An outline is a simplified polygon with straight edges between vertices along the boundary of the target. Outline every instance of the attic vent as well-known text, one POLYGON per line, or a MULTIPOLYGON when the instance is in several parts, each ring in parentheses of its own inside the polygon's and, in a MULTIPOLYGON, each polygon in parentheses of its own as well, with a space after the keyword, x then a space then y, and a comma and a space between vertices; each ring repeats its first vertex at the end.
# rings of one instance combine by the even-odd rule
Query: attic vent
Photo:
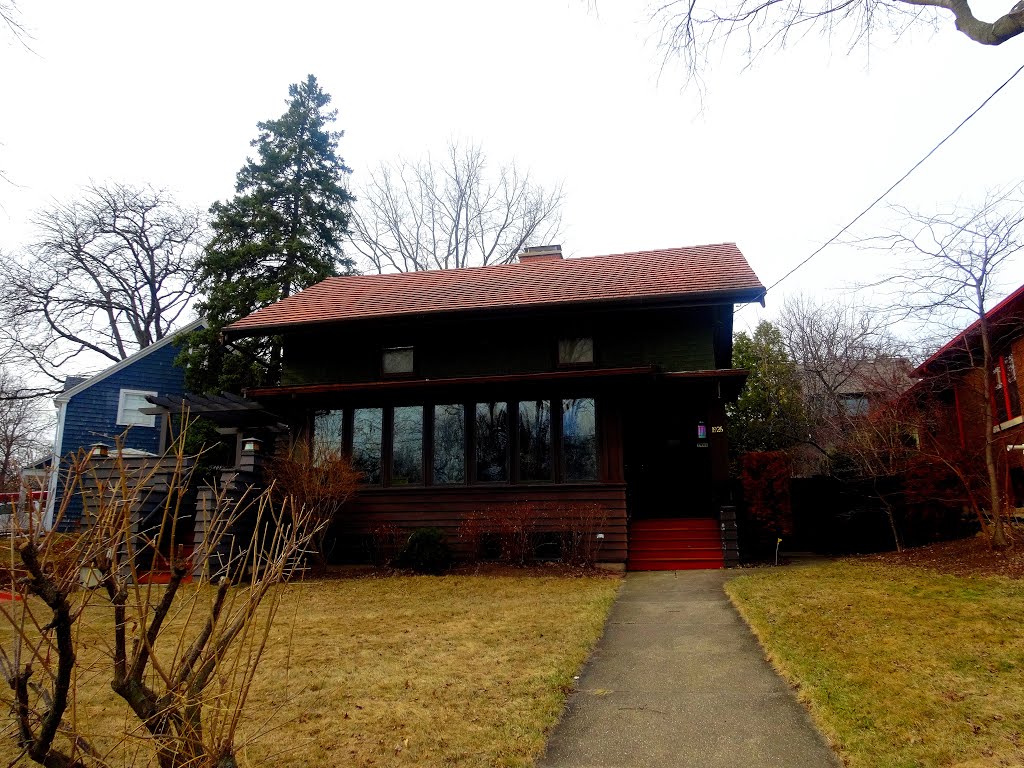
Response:
POLYGON ((550 260, 559 260, 563 258, 560 244, 556 245, 550 245, 526 247, 519 255, 519 259, 520 263, 529 261, 550 260))

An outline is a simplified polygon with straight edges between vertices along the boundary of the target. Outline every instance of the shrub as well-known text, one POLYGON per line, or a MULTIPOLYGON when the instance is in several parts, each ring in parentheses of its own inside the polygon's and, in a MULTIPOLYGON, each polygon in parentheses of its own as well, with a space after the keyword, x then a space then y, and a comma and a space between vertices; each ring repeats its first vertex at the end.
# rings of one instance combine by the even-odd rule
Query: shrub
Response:
POLYGON ((319 533, 315 543, 315 556, 324 559, 327 533, 344 506, 358 490, 361 473, 352 467, 349 458, 336 450, 319 444, 312 445, 304 440, 297 440, 291 447, 274 455, 265 470, 267 480, 271 482, 271 494, 276 505, 290 504, 295 511, 306 510, 317 524, 319 533))
POLYGON ((452 564, 452 552, 444 533, 441 529, 433 527, 415 529, 410 535, 405 546, 395 559, 395 563, 398 567, 410 569, 418 573, 433 574, 440 574, 447 570, 452 564))
POLYGON ((384 523, 374 527, 371 531, 369 537, 369 543, 371 562, 378 567, 384 567, 392 565, 403 548, 405 538, 403 529, 392 523, 384 523))
POLYGON ((602 542, 596 535, 601 532, 607 522, 607 512, 597 504, 572 504, 562 509, 562 517, 565 522, 565 529, 562 535, 562 560, 567 564, 580 567, 591 568, 595 566, 602 542))

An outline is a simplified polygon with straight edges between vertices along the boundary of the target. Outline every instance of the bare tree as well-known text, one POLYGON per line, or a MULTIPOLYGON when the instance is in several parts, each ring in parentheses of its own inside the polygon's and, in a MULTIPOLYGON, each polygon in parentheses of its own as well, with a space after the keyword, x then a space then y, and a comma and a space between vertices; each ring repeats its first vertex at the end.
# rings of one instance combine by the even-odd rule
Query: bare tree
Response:
POLYGON ((7 29, 7 31, 14 39, 27 47, 26 39, 30 37, 29 32, 21 22, 20 18, 21 13, 16 0, 0 0, 0 21, 7 29))
POLYGON ((850 419, 866 411, 873 396, 883 399, 892 391, 909 387, 909 359, 905 346, 890 333, 888 321, 880 314, 851 301, 837 300, 822 302, 800 295, 788 298, 783 304, 778 323, 786 349, 799 368, 804 398, 804 410, 811 426, 828 434, 818 435, 814 442, 819 446, 832 445, 847 427, 850 419))
POLYGON ((35 399, 18 396, 26 389, 5 370, 0 367, 0 492, 13 492, 19 490, 20 480, 20 469, 46 452, 49 447, 48 434, 51 424, 35 399))
POLYGON ((984 45, 999 45, 1024 32, 1024 0, 1013 5, 1005 14, 990 22, 977 18, 968 0, 826 0, 810 5, 800 0, 730 0, 725 4, 699 3, 694 0, 670 0, 653 5, 649 15, 656 28, 665 61, 679 59, 691 77, 697 75, 707 63, 710 51, 738 40, 750 59, 769 48, 780 48, 815 31, 829 35, 845 33, 851 49, 861 43, 868 43, 874 33, 888 29, 896 39, 912 26, 939 26, 949 20, 969 39, 984 45))
POLYGON ((549 190, 537 183, 514 162, 492 169, 480 145, 451 142, 441 162, 429 155, 416 161, 404 159, 381 164, 358 193, 353 212, 354 231, 353 246, 373 271, 381 272, 455 268, 509 263, 525 245, 553 243, 561 233, 561 208, 565 198, 561 184, 549 190))
POLYGON ((63 379, 62 367, 89 353, 114 363, 166 336, 184 316, 196 292, 195 267, 204 223, 198 212, 179 206, 165 189, 116 183, 93 184, 84 188, 79 198, 55 204, 35 215, 36 240, 17 256, 0 254, 0 285, 5 301, 0 307, 0 352, 8 364, 26 365, 50 380, 54 392, 63 379))
MULTIPOLYGON (((980 370, 984 425, 994 424, 993 329, 987 315, 1000 272, 1014 256, 1024 251, 1024 185, 988 193, 979 206, 970 207, 958 206, 947 212, 928 214, 897 207, 906 222, 901 230, 873 240, 875 245, 883 245, 892 251, 903 268, 884 283, 898 290, 898 307, 891 312, 895 317, 948 328, 964 328, 970 319, 978 323, 977 336, 963 335, 963 360, 966 371, 980 370)), ((1007 543, 1003 522, 1003 489, 995 453, 995 437, 990 430, 985 430, 984 453, 992 525, 991 534, 993 546, 1005 547, 1007 543)), ((965 370, 949 370, 950 375, 962 375, 965 370)))

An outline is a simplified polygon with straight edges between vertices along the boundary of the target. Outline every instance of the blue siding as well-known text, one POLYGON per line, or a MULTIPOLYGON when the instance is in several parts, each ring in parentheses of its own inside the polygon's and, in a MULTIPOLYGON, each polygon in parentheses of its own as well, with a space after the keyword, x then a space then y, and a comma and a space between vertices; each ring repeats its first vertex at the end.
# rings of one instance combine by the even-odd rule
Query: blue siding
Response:
MULTIPOLYGON (((167 344, 119 370, 73 396, 67 403, 60 455, 66 457, 98 442, 112 445, 115 437, 124 434, 124 447, 155 453, 159 452, 162 423, 158 416, 154 427, 117 426, 117 413, 121 389, 126 389, 156 392, 160 395, 182 394, 184 390, 184 369, 173 364, 180 350, 176 344, 167 344)), ((80 497, 70 500, 61 528, 70 528, 81 517, 82 507, 80 497)), ((59 508, 62 487, 55 502, 55 510, 59 508)))

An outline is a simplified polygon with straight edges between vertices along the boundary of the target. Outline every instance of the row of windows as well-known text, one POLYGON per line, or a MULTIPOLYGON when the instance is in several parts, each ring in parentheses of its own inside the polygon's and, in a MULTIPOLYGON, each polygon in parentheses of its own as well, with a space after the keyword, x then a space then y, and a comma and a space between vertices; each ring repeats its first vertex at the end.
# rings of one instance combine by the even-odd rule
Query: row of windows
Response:
POLYGON ((362 472, 366 483, 392 485, 458 485, 467 483, 538 482, 577 482, 598 480, 597 443, 594 399, 578 399, 505 401, 346 409, 322 412, 315 417, 315 436, 321 445, 351 454, 353 465, 362 472))

